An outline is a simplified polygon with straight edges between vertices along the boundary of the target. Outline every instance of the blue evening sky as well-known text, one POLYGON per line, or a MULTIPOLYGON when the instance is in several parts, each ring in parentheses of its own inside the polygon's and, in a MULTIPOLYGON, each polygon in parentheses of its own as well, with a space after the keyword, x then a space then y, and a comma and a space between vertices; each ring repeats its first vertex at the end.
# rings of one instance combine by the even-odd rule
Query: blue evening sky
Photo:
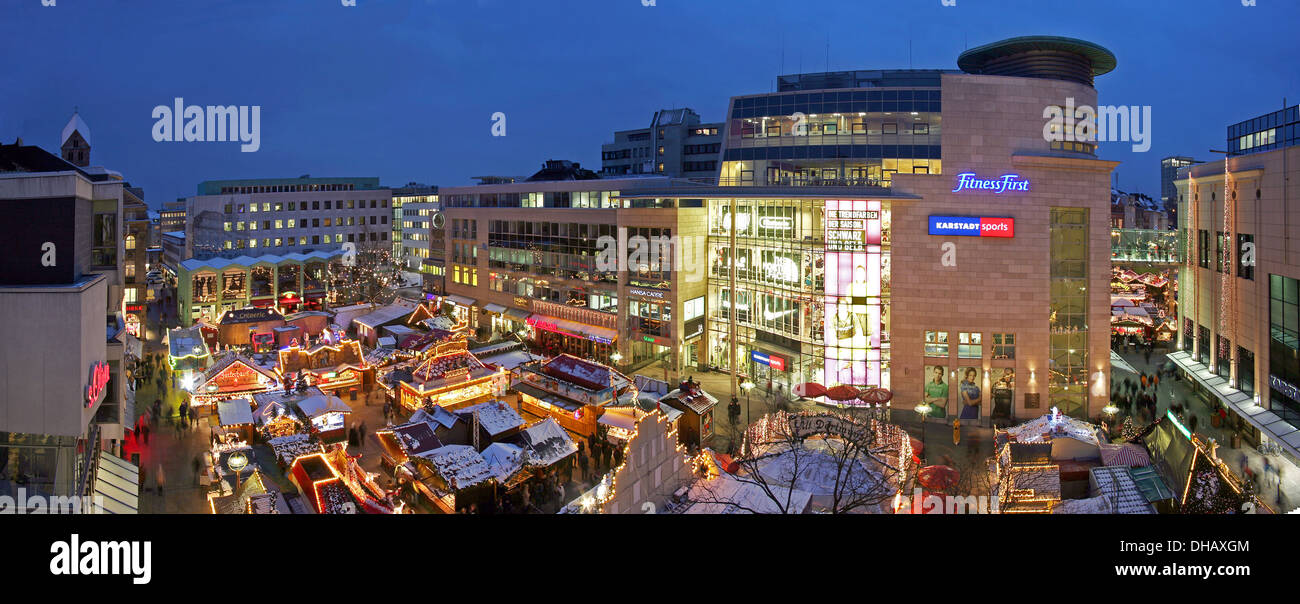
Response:
POLYGON ((1134 154, 1124 142, 1103 145, 1101 156, 1124 162, 1118 169, 1121 188, 1158 197, 1158 161, 1164 155, 1187 154, 1206 159, 1225 144, 1225 125, 1300 101, 1300 71, 1296 70, 1300 1, 1264 0, 1246 8, 1237 0, 963 0, 948 8, 938 0, 861 0, 798 2, 787 0, 658 0, 652 8, 637 0, 357 0, 357 7, 344 7, 339 0, 63 0, 48 8, 39 0, 0 0, 0 139, 9 144, 17 137, 57 152, 60 131, 76 105, 92 130, 92 163, 117 170, 145 191, 151 206, 195 193, 197 182, 210 179, 315 176, 377 176, 389 186, 415 181, 446 186, 470 184, 472 175, 531 175, 546 158, 572 159, 599 170, 601 143, 612 140, 612 131, 646 126, 656 108, 693 107, 708 121, 721 121, 729 96, 771 91, 778 73, 814 72, 829 69, 953 68, 962 50, 1008 37, 1038 34, 1077 37, 1101 44, 1118 55, 1119 69, 1097 80, 1102 103, 1153 106, 1152 150, 1134 154), (237 143, 157 143, 151 138, 153 107, 172 104, 176 96, 191 105, 261 105, 261 150, 242 154, 237 143), (491 137, 491 114, 507 115, 507 137, 491 137))

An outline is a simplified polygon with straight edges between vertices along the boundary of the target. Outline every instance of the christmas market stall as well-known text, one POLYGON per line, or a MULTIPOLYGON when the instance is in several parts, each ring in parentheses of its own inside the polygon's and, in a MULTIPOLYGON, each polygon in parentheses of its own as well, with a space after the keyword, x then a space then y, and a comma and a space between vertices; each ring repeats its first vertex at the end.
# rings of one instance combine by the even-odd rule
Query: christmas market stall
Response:
POLYGON ((275 309, 270 307, 251 307, 229 310, 223 313, 217 322, 218 333, 217 338, 218 342, 224 347, 239 346, 253 346, 256 335, 274 335, 274 329, 284 326, 285 322, 284 316, 275 309))
POLYGON ((350 339, 338 339, 342 336, 327 333, 315 346, 303 347, 296 340, 278 351, 279 364, 278 371, 284 376, 292 376, 296 379, 305 378, 307 383, 329 393, 344 393, 363 387, 374 380, 374 370, 366 363, 360 342, 350 339))
POLYGON ((298 413, 310 424, 311 433, 327 445, 346 441, 347 420, 353 409, 337 397, 326 394, 314 396, 310 396, 296 402, 298 413))
POLYGON ((616 405, 621 398, 630 393, 635 393, 636 388, 632 381, 622 374, 605 365, 584 360, 565 353, 546 361, 535 361, 519 365, 515 370, 517 376, 512 387, 519 395, 520 411, 537 418, 553 418, 563 427, 576 435, 591 436, 597 432, 598 420, 607 406, 616 405))
POLYGON ((226 442, 233 441, 252 442, 254 431, 254 420, 252 410, 252 402, 244 397, 217 402, 218 430, 224 434, 226 442))
POLYGON ((488 368, 468 351, 464 333, 441 332, 439 340, 431 344, 427 350, 413 359, 389 366, 379 381, 388 393, 401 407, 411 412, 429 405, 443 407, 452 411, 490 400, 503 394, 509 382, 509 374, 503 369, 488 368))
POLYGON ((290 479, 311 505, 312 509, 317 513, 327 514, 354 514, 360 512, 358 504, 347 487, 343 483, 343 479, 324 453, 299 456, 294 461, 288 473, 290 479))
POLYGON ((272 448, 272 452, 283 469, 290 467, 296 458, 304 455, 324 452, 322 445, 309 434, 292 434, 268 439, 267 444, 272 448))
POLYGON ((703 465, 703 453, 693 460, 678 440, 675 426, 661 414, 653 413, 638 413, 634 431, 628 440, 621 444, 620 461, 616 467, 596 481, 596 485, 570 502, 560 513, 595 513, 624 514, 664 513, 676 510, 676 503, 686 492, 694 471, 703 465))
POLYGON ((693 382, 682 382, 677 389, 670 392, 659 400, 660 405, 670 407, 683 413, 678 422, 678 435, 681 442, 689 447, 699 448, 713 436, 713 414, 718 400, 693 382))
POLYGON ((527 425, 525 421, 514 408, 500 400, 492 400, 455 411, 456 415, 464 422, 471 427, 470 434, 477 449, 483 449, 488 443, 499 442, 517 433, 527 425), (474 434, 472 426, 478 426, 478 435, 474 434))
POLYGON ((399 481, 409 493, 418 493, 415 505, 426 504, 435 510, 450 514, 493 500, 497 476, 493 467, 474 447, 466 445, 446 445, 439 448, 423 452, 412 457, 399 473, 399 481))
POLYGON ((1173 492, 1175 512, 1183 514, 1277 513, 1259 498, 1252 487, 1230 470, 1218 453, 1219 444, 1191 432, 1170 411, 1164 417, 1159 419, 1143 440, 1150 454, 1155 471, 1173 492))
POLYGON ((218 401, 249 396, 270 390, 278 385, 280 381, 279 376, 247 357, 233 352, 227 352, 210 366, 197 380, 192 390, 191 405, 207 405, 218 401))
POLYGON ((204 370, 212 361, 209 349, 201 333, 201 326, 195 325, 189 328, 179 329, 172 329, 167 332, 167 342, 169 354, 168 359, 171 369, 181 375, 183 378, 204 370))
POLYGON ((304 393, 300 394, 296 392, 286 395, 283 391, 275 390, 253 396, 256 407, 253 414, 255 423, 264 439, 268 439, 296 434, 302 429, 303 423, 294 411, 294 403, 310 395, 304 393))
POLYGON ((401 324, 420 305, 415 302, 399 298, 387 306, 376 309, 369 313, 355 317, 352 321, 360 340, 370 347, 374 347, 383 327, 390 325, 401 324))

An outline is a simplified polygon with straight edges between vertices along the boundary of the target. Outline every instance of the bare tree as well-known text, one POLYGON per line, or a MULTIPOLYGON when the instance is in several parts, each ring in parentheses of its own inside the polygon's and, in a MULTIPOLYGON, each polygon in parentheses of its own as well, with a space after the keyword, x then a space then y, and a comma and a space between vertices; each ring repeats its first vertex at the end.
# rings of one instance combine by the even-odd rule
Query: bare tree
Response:
POLYGON ((867 511, 895 497, 900 488, 899 481, 903 467, 910 459, 910 444, 901 428, 872 419, 865 420, 837 414, 792 414, 777 412, 761 419, 748 429, 744 451, 736 460, 740 468, 735 476, 697 482, 691 492, 692 501, 752 513, 800 513, 800 493, 808 493, 822 501, 830 513, 839 514, 867 511), (761 499, 736 495, 746 490, 762 493, 761 499))
POLYGON ((331 262, 329 279, 340 300, 346 303, 364 303, 387 304, 397 296, 392 286, 396 282, 397 269, 392 256, 391 243, 387 241, 368 241, 366 229, 360 235, 361 241, 347 244, 354 247, 345 247, 345 254, 342 261, 331 262))

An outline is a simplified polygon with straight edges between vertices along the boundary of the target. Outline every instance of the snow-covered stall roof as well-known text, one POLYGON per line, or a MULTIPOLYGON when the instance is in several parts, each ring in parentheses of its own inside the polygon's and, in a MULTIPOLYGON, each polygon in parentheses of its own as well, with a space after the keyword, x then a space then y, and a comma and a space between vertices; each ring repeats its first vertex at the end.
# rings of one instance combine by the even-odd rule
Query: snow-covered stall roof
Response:
POLYGON ((352 409, 338 397, 323 394, 306 398, 297 403, 300 411, 308 418, 315 418, 329 412, 336 412, 351 413, 352 409))
POLYGON ((249 400, 246 397, 217 402, 220 425, 224 427, 253 424, 254 420, 252 411, 249 400))
POLYGON ((527 462, 534 466, 549 466, 577 452, 578 446, 571 438, 566 430, 562 427, 552 418, 548 418, 523 430, 520 434, 528 452, 527 462))
POLYGON ((461 409, 455 412, 463 421, 472 424, 474 412, 478 412, 479 426, 490 435, 495 436, 516 428, 523 427, 526 423, 514 408, 502 401, 489 401, 461 409))
POLYGON ((443 443, 436 437, 434 424, 423 421, 402 424, 392 429, 403 449, 409 456, 417 455, 443 447, 443 443))
POLYGON ((519 446, 507 443, 492 443, 480 453, 492 470, 497 479, 503 482, 507 480, 523 467, 524 450, 519 446))
POLYGON ((409 423, 420 422, 435 423, 444 428, 451 428, 459 419, 457 416, 444 408, 440 406, 434 406, 433 411, 429 412, 422 408, 415 411, 409 418, 409 423))
POLYGON ((495 476, 492 466, 471 446, 463 445, 448 445, 422 453, 418 456, 432 464, 442 478, 454 489, 463 489, 485 481, 495 476))

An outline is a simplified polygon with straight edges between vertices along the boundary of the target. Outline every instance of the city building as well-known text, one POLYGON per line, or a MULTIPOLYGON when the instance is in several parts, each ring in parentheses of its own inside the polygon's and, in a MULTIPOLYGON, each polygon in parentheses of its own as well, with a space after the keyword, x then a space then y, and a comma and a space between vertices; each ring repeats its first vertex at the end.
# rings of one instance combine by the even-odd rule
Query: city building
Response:
POLYGON ((1178 180, 1180 229, 1188 248, 1178 281, 1179 351, 1169 355, 1196 384, 1205 404, 1219 404, 1228 411, 1228 427, 1252 446, 1265 442, 1277 443, 1294 464, 1300 444, 1300 301, 1300 246, 1293 250, 1290 242, 1300 237, 1300 220, 1293 220, 1289 200, 1300 198, 1294 175, 1300 166, 1296 114, 1300 106, 1228 126, 1229 148, 1235 152, 1224 159, 1184 168, 1178 180))
POLYGON ((63 132, 63 153, 76 164, 22 141, 0 146, 0 205, 8 219, 23 226, 6 231, 6 253, 0 261, 0 312, 10 319, 0 354, 0 482, 21 485, 32 495, 89 495, 101 451, 117 454, 124 435, 124 425, 134 421, 133 392, 124 376, 133 356, 139 355, 139 341, 127 333, 124 302, 125 208, 136 200, 119 173, 89 166, 89 130, 76 114, 63 132))
MULTIPOLYGON (((424 291, 440 295, 445 293, 445 217, 441 211, 441 205, 438 194, 404 197, 401 209, 395 210, 395 214, 401 212, 400 229, 394 233, 398 249, 395 256, 400 266, 407 270, 420 273, 424 291)), ((400 198, 394 196, 394 206, 400 198)))
POLYGON ((1096 106, 1094 78, 1115 68, 1115 55, 1092 43, 1060 37, 1023 37, 972 48, 957 59, 961 72, 934 70, 871 71, 781 76, 775 93, 735 97, 730 103, 719 186, 645 188, 619 196, 625 203, 671 207, 704 206, 708 239, 707 259, 698 260, 707 270, 707 334, 686 362, 733 372, 733 383, 746 378, 775 392, 841 385, 889 388, 897 409, 930 402, 933 416, 987 424, 1040 415, 1054 406, 1075 417, 1095 417, 1109 399, 1109 179, 1116 163, 1097 159, 1091 143, 1048 140, 1044 111, 1073 102, 1096 106))
POLYGON ((1181 156, 1170 156, 1161 159, 1161 201, 1167 208, 1176 206, 1178 199, 1178 190, 1175 181, 1178 177, 1178 172, 1182 169, 1202 162, 1191 157, 1181 156))
POLYGON ((1128 193, 1117 190, 1111 190, 1111 213, 1110 220, 1112 229, 1123 229, 1168 230, 1172 224, 1163 204, 1157 202, 1145 194, 1137 193, 1128 193))
POLYGON ((180 198, 174 201, 164 202, 163 207, 158 213, 159 219, 159 228, 162 233, 177 232, 184 232, 187 220, 186 203, 184 198, 180 198))
POLYGON ((215 257, 204 259, 193 258, 180 262, 177 268, 176 305, 175 314, 183 328, 201 320, 215 325, 226 312, 247 307, 272 308, 282 314, 311 310, 323 310, 331 290, 329 266, 331 262, 340 262, 344 253, 341 249, 303 253, 267 254, 229 258, 215 257))
MULTIPOLYGON (((180 260, 247 255, 305 253, 343 249, 346 242, 358 249, 369 246, 391 249, 392 190, 379 186, 379 178, 315 178, 304 176, 299 178, 206 181, 198 185, 198 195, 185 199, 185 237, 187 254, 180 260)), ((163 233, 170 232, 164 221, 163 233)))
POLYGON ((391 217, 392 231, 391 239, 393 247, 393 257, 398 264, 405 265, 403 254, 404 239, 402 235, 403 229, 403 206, 407 203, 437 203, 437 195, 438 187, 411 182, 404 186, 392 188, 391 217))
POLYGON ((689 108, 656 111, 648 128, 614 132, 614 142, 602 145, 602 176, 609 177, 643 174, 653 174, 686 178, 716 178, 721 142, 722 123, 702 123, 699 114, 689 108))
POLYGON ((675 277, 671 239, 679 236, 703 246, 706 213, 699 199, 674 208, 654 200, 625 200, 620 198, 641 187, 669 185, 667 177, 581 178, 592 174, 566 162, 547 162, 548 167, 526 182, 443 188, 441 196, 446 223, 446 300, 461 309, 481 341, 526 331, 544 348, 618 366, 613 354, 635 369, 662 358, 670 372, 682 369, 703 332, 703 301, 706 285, 700 270, 696 281, 675 277))

